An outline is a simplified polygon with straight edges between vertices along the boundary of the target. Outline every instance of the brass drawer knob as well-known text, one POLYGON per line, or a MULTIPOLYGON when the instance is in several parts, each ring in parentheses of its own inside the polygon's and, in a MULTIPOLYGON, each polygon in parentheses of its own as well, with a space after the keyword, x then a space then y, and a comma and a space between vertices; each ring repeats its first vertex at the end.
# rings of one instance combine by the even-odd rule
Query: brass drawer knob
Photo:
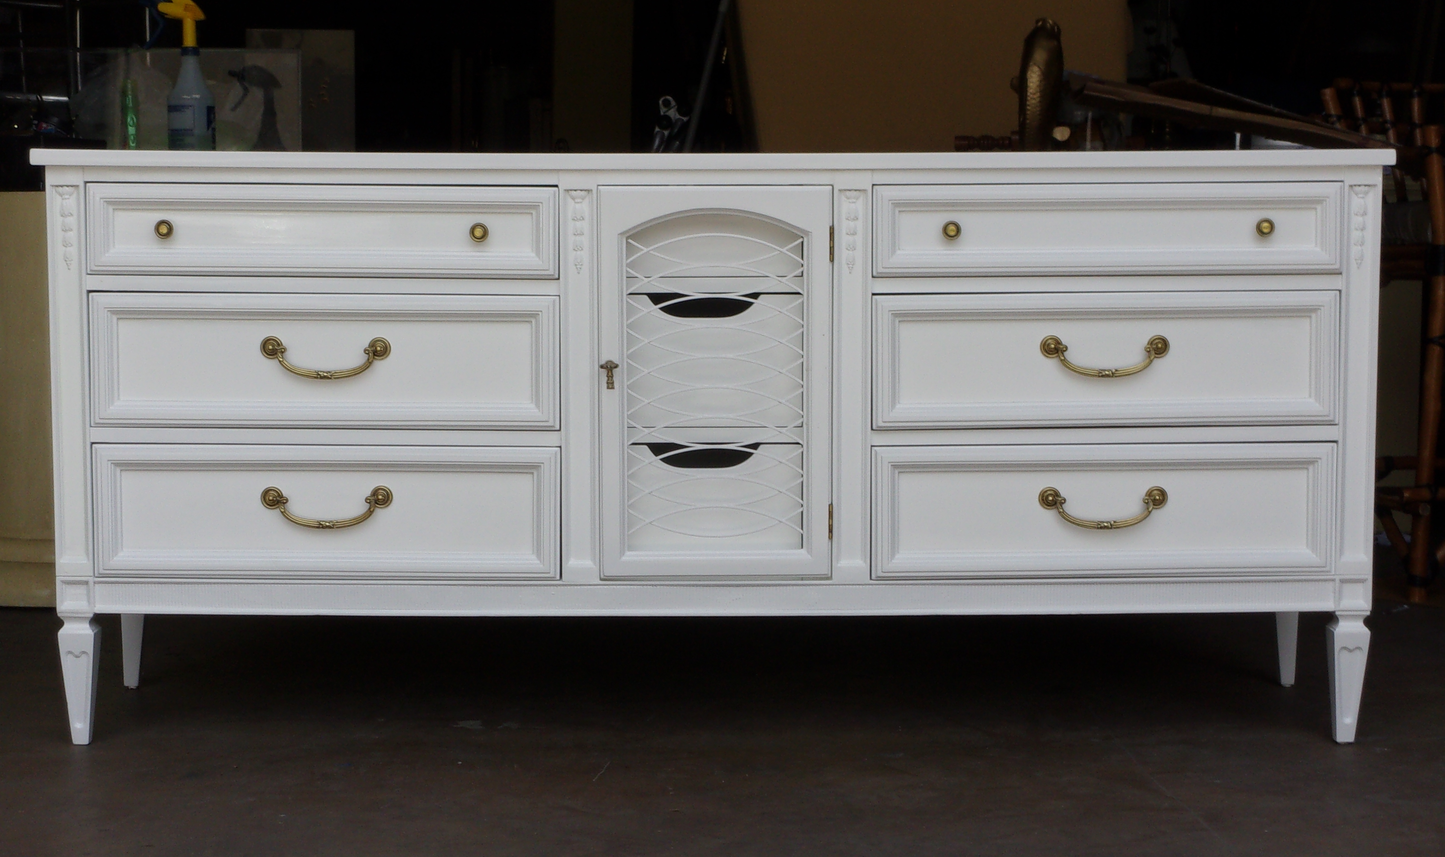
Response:
POLYGON ((470 236, 473 241, 479 243, 486 241, 489 235, 489 229, 485 224, 479 222, 472 225, 469 231, 470 236))
POLYGON ((161 239, 169 239, 174 233, 174 226, 170 221, 163 219, 155 223, 154 231, 156 236, 161 239))
POLYGON ((942 230, 943 236, 950 241, 955 240, 961 235, 961 225, 956 221, 950 220, 943 225, 942 230))
POLYGON ((1154 510, 1163 507, 1169 498, 1163 487, 1155 486, 1148 489, 1143 497, 1144 511, 1135 517, 1121 520, 1093 520, 1078 518, 1067 513, 1064 508, 1066 500, 1055 487, 1046 487, 1039 493, 1038 500, 1044 510, 1056 511, 1066 522, 1085 529, 1104 530, 1119 529, 1133 526, 1147 519, 1154 510))
POLYGON ((1258 221, 1256 225, 1256 233, 1261 237, 1267 237, 1273 234, 1275 230, 1275 224, 1270 218, 1263 218, 1258 221))

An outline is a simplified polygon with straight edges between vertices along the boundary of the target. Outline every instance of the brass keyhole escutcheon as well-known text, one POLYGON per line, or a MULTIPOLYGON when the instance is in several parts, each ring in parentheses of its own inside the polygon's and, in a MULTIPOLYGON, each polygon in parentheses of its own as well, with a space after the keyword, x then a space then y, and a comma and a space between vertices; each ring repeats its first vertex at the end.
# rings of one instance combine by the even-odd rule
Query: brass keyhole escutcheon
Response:
POLYGON ((170 221, 163 219, 155 223, 154 231, 157 237, 161 239, 169 239, 174 233, 174 226, 170 221))
POLYGON ((1261 237, 1267 237, 1273 234, 1275 230, 1275 224, 1270 218, 1263 218, 1258 221, 1256 225, 1256 232, 1261 237))
POLYGON ((961 225, 956 221, 950 220, 943 225, 942 230, 943 236, 950 241, 955 240, 961 235, 961 225))
POLYGON ((479 243, 486 241, 489 235, 489 229, 485 224, 479 222, 472 225, 469 231, 470 236, 473 241, 479 243))

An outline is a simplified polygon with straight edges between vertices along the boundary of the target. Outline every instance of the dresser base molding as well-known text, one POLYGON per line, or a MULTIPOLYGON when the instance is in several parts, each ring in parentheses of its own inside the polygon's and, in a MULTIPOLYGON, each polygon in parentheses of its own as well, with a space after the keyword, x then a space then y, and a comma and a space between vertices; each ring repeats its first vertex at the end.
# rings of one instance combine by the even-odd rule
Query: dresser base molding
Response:
POLYGON ((219 615, 412 615, 500 617, 575 616, 767 616, 1002 615, 1334 611, 1341 600, 1341 582, 1331 577, 1269 578, 1200 578, 1016 580, 844 584, 809 582, 728 583, 701 581, 618 583, 418 583, 333 582, 100 580, 94 584, 97 613, 219 615))

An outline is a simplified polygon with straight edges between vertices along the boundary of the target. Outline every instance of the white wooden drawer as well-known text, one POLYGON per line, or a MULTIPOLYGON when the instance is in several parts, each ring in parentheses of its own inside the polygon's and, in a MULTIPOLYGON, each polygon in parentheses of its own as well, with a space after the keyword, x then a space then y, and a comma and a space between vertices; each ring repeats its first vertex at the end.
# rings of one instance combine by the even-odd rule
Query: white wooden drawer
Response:
POLYGON ((408 426, 549 429, 558 428, 558 298, 552 297, 347 296, 130 293, 91 294, 91 393, 94 424, 104 426, 408 426), (262 343, 273 336, 286 347, 281 357, 300 370, 344 370, 366 365, 365 370, 349 378, 317 379, 293 373, 263 353, 262 343), (368 364, 367 349, 377 336, 389 343, 389 354, 368 364))
POLYGON ((557 277, 557 190, 549 187, 420 187, 311 185, 94 183, 87 185, 88 271, 97 274, 192 274, 352 276, 557 277), (474 241, 469 230, 479 222, 487 228, 484 241, 474 241), (170 237, 159 237, 157 225, 162 220, 171 225, 170 237))
POLYGON ((554 448, 498 448, 98 445, 94 449, 99 576, 218 578, 383 577, 388 579, 433 578, 557 578, 559 548, 559 450, 554 448), (280 488, 291 514, 309 519, 346 520, 368 511, 366 499, 378 485, 392 490, 392 501, 358 525, 331 530, 300 526, 261 502, 265 488, 280 488))
POLYGON ((928 578, 1020 576, 1063 578, 1079 576, 1328 573, 1335 550, 1335 445, 1292 443, 1108 446, 880 447, 873 451, 874 576, 881 578, 928 578), (1064 510, 1081 519, 1121 521, 1143 513, 1145 493, 1157 485, 1167 492, 1167 502, 1134 527, 1090 530, 1072 524, 1040 504, 1040 491, 1052 486, 1065 498, 1064 510))
MULTIPOLYGON (((802 445, 769 443, 735 444, 629 444, 627 461, 628 551, 744 551, 802 549, 804 473, 802 445)), ((752 573, 744 561, 735 571, 739 576, 752 573)))
POLYGON ((1341 212, 1343 185, 1331 182, 1021 185, 882 185, 874 188, 874 273, 878 276, 937 276, 1019 273, 1136 273, 1329 272, 1341 269, 1341 212), (1264 219, 1273 222, 1273 233, 1261 236, 1256 228, 1264 219), (948 239, 943 230, 949 222, 959 225, 957 237, 948 239))
POLYGON ((1336 422, 1340 353, 1337 291, 1257 292, 879 296, 874 303, 874 427, 880 429, 960 428, 978 426, 1312 424, 1336 422), (1061 356, 1082 369, 1128 369, 1150 360, 1146 345, 1157 335, 1165 338, 1168 350, 1134 375, 1097 378, 1071 370, 1041 347, 1047 337, 1055 337, 1068 349, 1061 356))
POLYGON ((804 402, 804 297, 799 294, 766 294, 731 297, 633 294, 627 296, 627 364, 624 371, 629 423, 636 426, 796 426, 802 422, 804 402))

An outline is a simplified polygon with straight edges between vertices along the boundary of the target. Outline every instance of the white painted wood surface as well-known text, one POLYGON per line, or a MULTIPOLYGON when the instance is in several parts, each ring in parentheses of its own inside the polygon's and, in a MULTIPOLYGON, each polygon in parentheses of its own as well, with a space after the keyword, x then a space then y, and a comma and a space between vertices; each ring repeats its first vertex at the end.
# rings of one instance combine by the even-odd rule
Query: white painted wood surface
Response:
POLYGON ((1334 423, 1340 360, 1338 292, 1235 291, 1196 293, 1106 293, 1086 295, 891 295, 875 297, 874 424, 877 429, 965 428, 979 426, 1334 423), (1041 352, 1041 342, 1051 335, 1063 341, 1069 361, 1089 369, 1136 367, 1146 358, 1145 346, 1153 336, 1165 336, 1169 350, 1135 375, 1100 379, 1077 374, 1041 352))
POLYGON ((358 275, 501 277, 557 277, 555 188, 512 188, 440 187, 421 192, 405 187, 370 186, 326 189, 286 185, 237 185, 218 196, 214 185, 192 184, 88 184, 89 272, 99 274, 245 274, 358 275), (473 240, 469 230, 480 222, 487 230, 484 240, 473 240), (155 228, 162 219, 171 225, 173 233, 163 239, 155 228))
POLYGON ((1335 484, 1334 444, 1177 445, 1154 444, 1137 446, 875 447, 874 570, 879 577, 955 577, 1024 574, 1046 577, 1080 574, 1191 574, 1233 570, 1239 573, 1328 571, 1334 551, 1332 488, 1335 484), (1078 518, 1108 521, 1128 519, 1142 513, 1144 493, 1156 485, 1165 489, 1168 501, 1138 524, 1124 529, 1088 530, 1070 523, 1040 504, 1040 491, 1053 486, 1066 499, 1065 510, 1078 518))
POLYGON ((99 576, 265 578, 271 577, 508 578, 555 578, 557 574, 558 450, 550 448, 305 447, 271 446, 115 445, 95 446, 99 576), (391 490, 394 499, 361 524, 343 529, 313 529, 290 522, 260 501, 263 490, 279 487, 293 516, 333 521, 351 519, 367 511, 366 497, 379 485, 391 490))
POLYGON ((97 426, 299 426, 330 428, 342 426, 550 429, 558 428, 558 298, 516 296, 385 296, 233 295, 122 292, 91 294, 92 419, 97 426), (391 351, 356 376, 325 381, 299 376, 263 354, 260 345, 269 336, 282 340, 287 361, 301 369, 344 370, 366 363, 365 350, 375 337, 385 338, 391 351))
POLYGON ((1294 685, 1296 672, 1299 612, 1294 611, 1276 613, 1276 627, 1279 667, 1279 678, 1281 686, 1290 687, 1294 685))
POLYGON ((875 189, 874 273, 880 276, 1044 273, 1114 273, 1325 272, 1339 269, 1341 237, 1337 227, 1344 189, 1337 183, 1278 183, 1171 184, 1151 187, 1132 184, 1017 185, 996 187, 960 185, 906 186, 881 185, 875 189), (1270 235, 1258 235, 1257 225, 1268 218, 1274 228, 1270 235), (960 234, 950 239, 943 231, 949 222, 958 225, 960 234))
POLYGON ((1354 740, 1368 643, 1375 352, 1380 151, 757 155, 430 155, 35 151, 48 167, 59 638, 73 741, 92 738, 99 613, 121 613, 125 684, 137 684, 145 613, 448 615, 974 615, 995 613, 1274 612, 1283 684, 1292 682, 1297 613, 1328 610, 1334 738, 1354 740), (345 369, 374 335, 388 337, 394 353, 350 380, 306 383, 260 355, 257 335, 280 335, 298 366, 345 369), (1171 352, 1130 378, 1082 378, 1038 353, 1046 332, 1061 337, 1081 366, 1131 365, 1153 334, 1169 337, 1171 352), (391 486, 396 501, 350 530, 300 529, 260 503, 260 489, 276 483, 298 515, 335 520, 359 514, 373 485, 391 486), (1056 486, 1079 517, 1128 518, 1155 483, 1170 499, 1136 527, 1086 532, 1038 505, 1043 485, 1056 486), (650 459, 714 447, 742 459, 681 474, 655 468, 650 459), (669 316, 657 307, 723 297, 749 304, 738 314, 669 316), (686 505, 690 533, 645 528, 655 502, 686 505), (730 517, 781 499, 794 503, 751 536, 730 517), (962 226, 955 243, 937 231, 951 218, 962 226), (487 222, 487 242, 466 235, 471 223, 487 222), (170 240, 153 233, 161 217, 177 227, 170 240), (612 391, 598 366, 618 362, 612 391))
POLYGON ((794 186, 737 188, 603 187, 600 194, 599 361, 615 361, 615 390, 601 390, 602 578, 611 578, 829 577, 830 428, 831 188, 794 186), (728 467, 705 463, 705 455, 730 454, 728 467))
POLYGON ((143 646, 144 614, 125 613, 121 615, 123 663, 123 682, 126 687, 133 689, 139 687, 141 660, 143 646))
POLYGON ((1339 611, 1327 626, 1327 652, 1330 682, 1330 699, 1333 716, 1333 736, 1337 742, 1349 743, 1355 740, 1361 698, 1370 638, 1370 633, 1363 623, 1366 614, 1352 611, 1339 611))

